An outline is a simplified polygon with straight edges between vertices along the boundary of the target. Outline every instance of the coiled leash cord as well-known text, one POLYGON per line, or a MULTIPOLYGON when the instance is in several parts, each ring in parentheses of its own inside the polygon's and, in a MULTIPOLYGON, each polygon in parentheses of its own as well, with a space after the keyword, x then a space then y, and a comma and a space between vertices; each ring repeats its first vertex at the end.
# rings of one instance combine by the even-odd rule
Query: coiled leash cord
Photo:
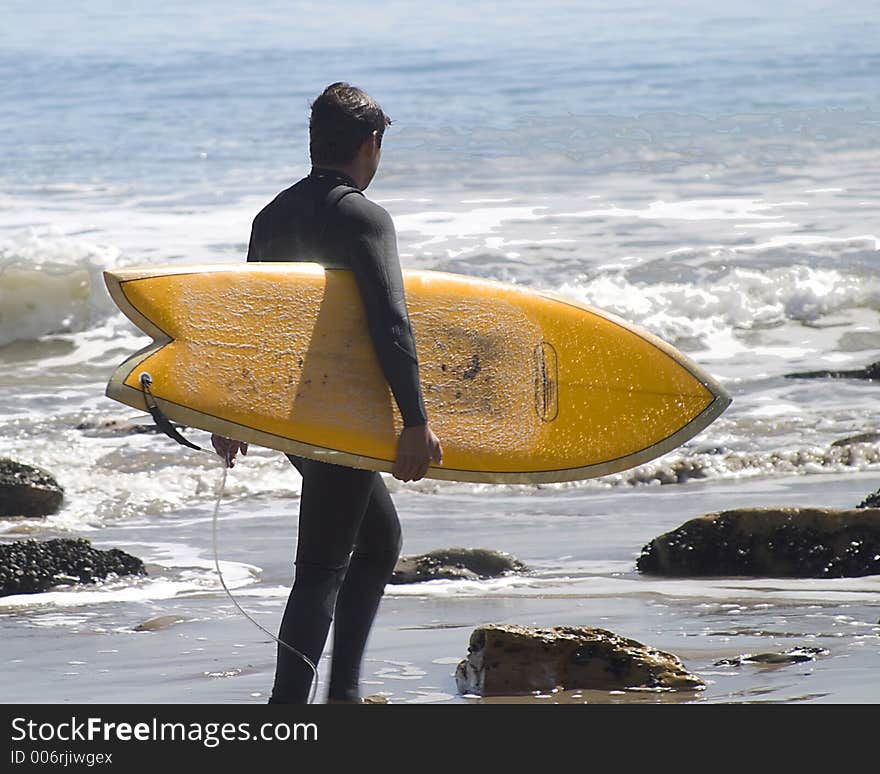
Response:
MULTIPOLYGON (((228 470, 225 461, 221 461, 222 467, 222 474, 212 515, 212 542, 215 568, 223 589, 238 611, 254 625, 278 644, 303 660, 311 669, 314 677, 308 703, 313 704, 318 686, 318 670, 316 664, 305 655, 267 630, 242 608, 227 586, 220 567, 218 547, 218 515, 226 484, 228 470)), ((209 451, 187 440, 174 427, 158 406, 150 388, 153 381, 149 373, 143 372, 138 376, 142 388, 147 409, 160 429, 171 438, 180 444, 199 451, 209 451)))

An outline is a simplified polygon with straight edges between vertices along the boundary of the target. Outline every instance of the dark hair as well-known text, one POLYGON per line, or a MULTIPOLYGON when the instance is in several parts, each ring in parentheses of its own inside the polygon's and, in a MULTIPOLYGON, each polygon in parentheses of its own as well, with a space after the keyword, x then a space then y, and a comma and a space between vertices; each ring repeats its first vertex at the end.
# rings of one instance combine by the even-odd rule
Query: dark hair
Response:
POLYGON ((310 132, 310 156, 313 164, 347 163, 352 160, 365 140, 375 131, 380 145, 386 126, 391 125, 391 120, 371 97, 360 89, 344 82, 337 82, 329 86, 312 102, 309 128, 310 132))

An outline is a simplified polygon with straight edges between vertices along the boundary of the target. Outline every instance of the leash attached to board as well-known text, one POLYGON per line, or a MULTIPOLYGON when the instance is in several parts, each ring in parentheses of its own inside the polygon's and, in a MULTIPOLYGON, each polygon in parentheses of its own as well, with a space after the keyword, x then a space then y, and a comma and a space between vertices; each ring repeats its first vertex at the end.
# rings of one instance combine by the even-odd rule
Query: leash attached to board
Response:
POLYGON ((153 382, 151 375, 147 372, 142 372, 139 377, 139 381, 143 392, 146 406, 156 425, 161 431, 180 444, 198 451, 204 451, 203 448, 193 443, 180 434, 177 430, 171 423, 158 406, 150 388, 153 382))

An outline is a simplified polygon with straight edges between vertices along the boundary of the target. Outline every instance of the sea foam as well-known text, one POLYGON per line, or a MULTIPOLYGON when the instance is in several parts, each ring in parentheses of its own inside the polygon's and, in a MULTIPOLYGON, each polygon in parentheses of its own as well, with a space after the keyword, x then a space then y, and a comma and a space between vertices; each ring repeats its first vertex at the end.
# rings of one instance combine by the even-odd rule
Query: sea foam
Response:
POLYGON ((115 308, 104 287, 101 272, 117 260, 118 250, 67 237, 29 233, 0 243, 0 347, 16 340, 32 340, 49 334, 72 333, 86 330, 105 320, 114 313, 115 308))
POLYGON ((733 267, 716 276, 692 282, 643 282, 632 279, 625 271, 605 272, 561 284, 558 293, 608 311, 645 327, 660 337, 673 343, 686 339, 707 347, 713 337, 728 337, 732 330, 746 330, 772 327, 788 322, 812 323, 829 314, 864 307, 880 310, 880 282, 875 277, 863 276, 843 270, 791 265, 769 269, 733 267))

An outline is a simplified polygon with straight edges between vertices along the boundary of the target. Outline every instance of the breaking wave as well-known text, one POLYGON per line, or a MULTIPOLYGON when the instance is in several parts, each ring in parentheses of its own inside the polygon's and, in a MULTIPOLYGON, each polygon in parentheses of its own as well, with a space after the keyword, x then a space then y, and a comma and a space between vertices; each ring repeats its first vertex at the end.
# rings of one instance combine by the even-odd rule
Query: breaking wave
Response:
POLYGON ((731 268, 719 276, 696 283, 682 281, 651 283, 633 281, 625 272, 605 273, 562 285, 559 290, 561 294, 606 310, 645 327, 670 342, 690 340, 694 347, 707 346, 712 337, 728 337, 733 331, 773 327, 788 322, 813 323, 827 315, 857 308, 880 309, 880 279, 834 269, 791 265, 767 270, 742 267, 731 268))
POLYGON ((0 243, 0 346, 19 340, 33 340, 49 334, 72 333, 88 330, 104 321, 115 312, 115 307, 105 289, 101 273, 118 259, 118 250, 64 237, 29 235, 0 243))

